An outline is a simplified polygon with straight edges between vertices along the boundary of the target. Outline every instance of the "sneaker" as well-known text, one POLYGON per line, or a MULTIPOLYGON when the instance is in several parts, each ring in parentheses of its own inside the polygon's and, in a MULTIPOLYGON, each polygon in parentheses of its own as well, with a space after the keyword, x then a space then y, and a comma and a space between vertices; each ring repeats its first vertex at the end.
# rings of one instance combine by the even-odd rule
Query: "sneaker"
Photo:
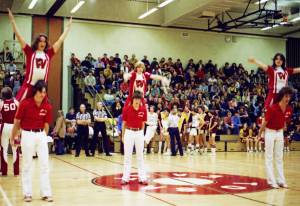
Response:
POLYGON ((24 199, 25 202, 31 202, 32 200, 32 196, 25 196, 24 199))
POLYGON ((124 180, 121 180, 121 185, 125 185, 129 184, 129 182, 124 180))
POLYGON ((46 197, 42 197, 42 201, 43 200, 47 202, 53 202, 53 198, 50 196, 44 196, 46 197))
POLYGON ((276 184, 270 184, 270 186, 274 189, 279 189, 280 187, 276 184))
POLYGON ((279 183, 278 186, 282 188, 288 188, 288 185, 285 183, 279 183))

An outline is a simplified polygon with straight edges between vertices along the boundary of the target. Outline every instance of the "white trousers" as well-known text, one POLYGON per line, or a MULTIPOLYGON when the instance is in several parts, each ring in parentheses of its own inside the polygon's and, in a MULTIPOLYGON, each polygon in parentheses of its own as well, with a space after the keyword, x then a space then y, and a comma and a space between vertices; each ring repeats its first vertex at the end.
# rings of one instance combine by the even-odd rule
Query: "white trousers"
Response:
POLYGON ((286 182, 284 175, 283 168, 283 153, 284 139, 283 130, 278 130, 280 131, 273 130, 266 128, 265 133, 265 164, 266 168, 267 178, 269 184, 274 184, 278 183, 281 184, 285 184, 286 182), (275 156, 275 160, 278 178, 277 177, 277 182, 276 181, 273 168, 273 156, 275 156))
POLYGON ((144 163, 143 155, 144 143, 144 139, 143 130, 138 131, 134 131, 126 129, 124 135, 124 167, 122 180, 127 181, 131 180, 130 179, 131 167, 132 160, 132 156, 134 145, 135 147, 137 160, 139 181, 145 181, 146 179, 146 173, 144 163))
MULTIPOLYGON (((4 162, 1 163, 2 166, 6 166, 5 167, 7 171, 7 167, 8 159, 7 161, 8 155, 8 147, 10 143, 10 139, 13 127, 13 124, 4 123, 2 132, 1 137, 1 145, 2 149, 1 154, 3 158, 4 162)), ((17 147, 12 147, 13 157, 13 163, 15 164, 18 158, 17 147)), ((18 165, 13 165, 16 167, 18 167, 18 165)), ((5 172, 7 172, 6 170, 5 172)))
POLYGON ((32 196, 32 167, 33 157, 36 151, 37 153, 40 166, 40 193, 42 197, 47 196, 52 196, 51 185, 50 187, 49 170, 49 158, 48 145, 47 136, 44 131, 40 132, 31 132, 23 130, 21 136, 21 143, 23 158, 22 178, 23 194, 27 196, 32 196))
POLYGON ((145 140, 147 144, 148 144, 154 136, 157 128, 157 126, 153 126, 149 125, 149 127, 148 125, 146 129, 145 140))

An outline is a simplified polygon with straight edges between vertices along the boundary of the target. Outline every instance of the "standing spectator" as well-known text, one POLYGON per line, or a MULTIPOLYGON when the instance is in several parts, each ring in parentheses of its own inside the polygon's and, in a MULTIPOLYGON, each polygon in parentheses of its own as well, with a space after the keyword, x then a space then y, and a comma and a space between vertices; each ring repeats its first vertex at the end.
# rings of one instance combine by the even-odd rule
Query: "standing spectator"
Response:
POLYGON ((45 82, 39 79, 33 87, 33 97, 25 99, 21 102, 15 117, 13 130, 11 134, 11 145, 14 146, 15 137, 17 137, 20 130, 22 130, 21 134, 22 138, 21 140, 22 154, 23 165, 22 178, 22 182, 24 198, 24 201, 28 202, 32 202, 32 169, 33 155, 37 150, 38 158, 40 164, 41 192, 42 199, 49 202, 53 201, 49 175, 49 156, 47 135, 49 131, 49 125, 51 122, 52 107, 46 99, 47 93, 47 86, 45 82))
POLYGON ((154 57, 150 65, 151 72, 155 71, 158 67, 158 64, 157 59, 158 58, 154 57))
POLYGON ((121 102, 119 98, 116 98, 116 100, 114 104, 112 106, 112 114, 114 118, 117 118, 120 114, 121 116, 122 110, 122 106, 121 102))
POLYGON ((116 53, 114 58, 114 62, 116 63, 117 68, 117 72, 120 72, 120 67, 121 69, 122 62, 119 56, 119 53, 116 53))
POLYGON ((54 135, 54 136, 58 138, 56 142, 56 154, 62 154, 64 153, 65 141, 66 128, 66 124, 63 112, 64 111, 60 110, 58 112, 58 116, 55 123, 55 127, 53 131, 54 135))
POLYGON ((132 54, 132 56, 130 60, 129 61, 129 62, 133 67, 138 61, 135 54, 132 54))
POLYGON ((80 105, 80 110, 76 115, 77 128, 76 145, 76 152, 75 157, 79 157, 82 146, 84 147, 86 156, 92 156, 89 154, 88 145, 89 129, 89 125, 91 122, 91 118, 90 114, 86 112, 86 106, 83 104, 80 105))
POLYGON ((75 111, 73 107, 72 107, 68 109, 70 110, 69 111, 66 115, 65 121, 66 123, 66 133, 65 140, 66 152, 70 154, 73 148, 74 140, 76 133, 76 116, 75 111))
POLYGON ((146 72, 150 72, 151 74, 150 64, 149 59, 148 61, 146 54, 142 60, 140 60, 144 63, 146 70, 146 72))
POLYGON ((234 116, 232 118, 233 130, 233 134, 239 134, 239 129, 242 125, 240 118, 240 116, 238 112, 236 111, 234 116))
POLYGON ((102 58, 101 57, 101 62, 103 62, 105 67, 109 64, 109 59, 106 53, 105 52, 102 58))
POLYGON ((183 151, 181 142, 180 137, 179 129, 178 126, 180 118, 178 115, 179 115, 177 112, 177 108, 174 107, 171 113, 169 114, 168 119, 169 127, 169 131, 171 142, 171 156, 176 156, 175 141, 177 142, 178 148, 181 157, 182 155, 183 157, 183 151))
POLYGON ((91 153, 93 157, 94 156, 97 143, 99 143, 99 131, 101 132, 102 140, 102 144, 99 145, 103 145, 106 156, 111 156, 110 152, 109 151, 109 139, 106 132, 106 126, 105 122, 108 118, 102 102, 98 102, 97 104, 97 108, 93 111, 94 121, 94 133, 92 141, 91 149, 91 153))
POLYGON ((21 87, 22 83, 21 75, 18 73, 15 75, 14 76, 14 77, 12 81, 13 91, 13 95, 16 96, 17 94, 17 93, 21 87))
POLYGON ((5 75, 5 71, 3 69, 1 65, 0 66, 0 89, 1 91, 4 86, 5 75))
POLYGON ((232 120, 232 116, 231 112, 227 112, 227 116, 225 117, 224 118, 224 124, 227 130, 227 134, 231 134, 233 131, 234 126, 232 120))
POLYGON ((73 52, 71 55, 70 61, 71 65, 71 68, 73 68, 77 65, 79 64, 79 66, 81 62, 80 61, 75 55, 73 52))

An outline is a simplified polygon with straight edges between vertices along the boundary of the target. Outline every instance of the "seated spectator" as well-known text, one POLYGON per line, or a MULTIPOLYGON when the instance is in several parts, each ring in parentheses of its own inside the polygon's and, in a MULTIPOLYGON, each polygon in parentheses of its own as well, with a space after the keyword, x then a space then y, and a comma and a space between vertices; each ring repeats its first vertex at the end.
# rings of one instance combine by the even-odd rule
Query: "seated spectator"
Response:
POLYGON ((85 86, 85 91, 89 93, 93 96, 95 95, 95 92, 96 80, 92 73, 93 72, 89 72, 88 76, 86 76, 84 80, 85 86))
POLYGON ((147 72, 151 73, 150 63, 149 60, 148 60, 146 55, 143 56, 145 57, 141 60, 144 64, 147 72))
POLYGON ((248 126, 246 122, 240 130, 239 135, 242 143, 246 143, 247 152, 252 152, 253 150, 253 148, 252 147, 250 149, 250 143, 251 145, 252 146, 252 143, 253 141, 250 137, 250 128, 249 130, 248 126))
POLYGON ((81 66, 84 67, 83 70, 84 72, 88 72, 90 68, 91 69, 93 66, 89 60, 88 56, 87 56, 84 61, 81 62, 81 66))
POLYGON ((226 127, 227 131, 227 134, 231 134, 233 130, 234 126, 232 122, 232 116, 231 112, 228 112, 226 117, 224 117, 224 123, 226 127))
POLYGON ((133 66, 138 62, 138 59, 137 59, 135 54, 132 54, 132 56, 130 60, 129 59, 129 63, 133 66))

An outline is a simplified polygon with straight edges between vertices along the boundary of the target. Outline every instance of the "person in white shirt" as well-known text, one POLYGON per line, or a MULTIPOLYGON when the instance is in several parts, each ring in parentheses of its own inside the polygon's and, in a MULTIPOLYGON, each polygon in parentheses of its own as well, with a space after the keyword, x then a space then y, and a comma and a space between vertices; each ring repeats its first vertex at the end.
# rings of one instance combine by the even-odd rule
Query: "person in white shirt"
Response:
POLYGON ((199 153, 199 134, 198 134, 200 122, 200 117, 198 113, 197 112, 198 109, 196 108, 192 111, 191 115, 192 114, 189 119, 189 126, 190 130, 189 137, 188 151, 192 156, 196 150, 197 153, 198 151, 199 153), (196 148, 194 151, 194 145, 196 142, 196 148))
MULTIPOLYGON (((153 153, 154 149, 153 150, 152 144, 153 142, 151 141, 154 136, 155 135, 158 123, 158 117, 157 113, 154 112, 154 107, 155 106, 151 105, 148 114, 147 112, 146 132, 145 136, 146 148, 151 147, 151 153, 153 153)), ((145 152, 147 152, 146 149, 145 152)))
POLYGON ((160 123, 160 129, 161 135, 159 142, 159 153, 161 153, 161 152, 165 155, 171 155, 170 148, 170 138, 168 130, 169 124, 168 120, 168 116, 169 114, 167 110, 165 110, 160 113, 161 120, 160 123), (162 150, 162 146, 164 142, 163 152, 162 150))
POLYGON ((177 108, 174 108, 170 114, 168 118, 168 122, 170 138, 171 142, 171 156, 176 156, 175 143, 175 138, 177 143, 180 156, 183 156, 183 152, 182 145, 181 143, 179 130, 178 125, 180 118, 177 111, 177 108))

